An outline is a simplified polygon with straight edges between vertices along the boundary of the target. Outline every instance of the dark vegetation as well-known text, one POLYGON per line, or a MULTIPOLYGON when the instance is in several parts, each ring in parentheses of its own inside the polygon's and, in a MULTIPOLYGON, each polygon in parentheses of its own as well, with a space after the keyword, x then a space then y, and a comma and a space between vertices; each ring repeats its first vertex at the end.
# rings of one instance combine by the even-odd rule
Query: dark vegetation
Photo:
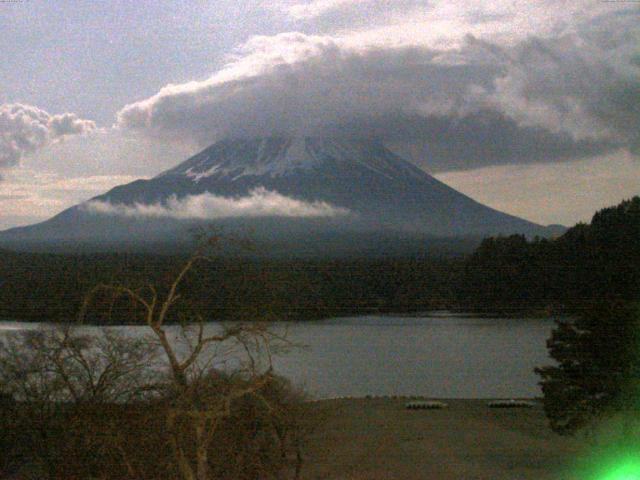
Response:
POLYGON ((140 292, 120 283, 95 285, 83 301, 78 319, 81 323, 97 305, 99 293, 112 299, 129 298, 141 307, 145 335, 134 335, 107 329, 84 333, 77 323, 4 334, 0 340, 0 477, 63 479, 179 479, 186 480, 299 478, 302 466, 304 438, 310 424, 303 395, 272 371, 272 356, 291 348, 285 334, 263 323, 217 325, 210 328, 180 299, 184 280, 196 265, 209 260, 201 249, 188 258, 163 289, 150 283, 140 292), (170 311, 177 311, 183 324, 167 327, 170 311))
POLYGON ((555 432, 573 433, 604 413, 625 411, 639 418, 640 342, 638 304, 640 289, 640 197, 596 213, 590 225, 577 225, 557 240, 527 240, 521 236, 487 239, 467 258, 423 258, 328 260, 255 260, 229 257, 193 263, 186 257, 139 255, 95 255, 75 256, 3 253, 0 268, 0 317, 39 321, 64 321, 81 316, 87 323, 134 322, 149 326, 153 340, 108 337, 89 338, 74 330, 40 330, 2 339, 0 352, 0 476, 16 474, 21 469, 39 473, 40 478, 181 478, 185 480, 280 478, 298 478, 301 469, 305 434, 311 427, 303 397, 269 369, 258 369, 255 355, 270 350, 279 338, 256 324, 228 325, 216 333, 192 330, 190 347, 181 358, 164 342, 166 323, 200 326, 208 319, 307 319, 350 314, 455 308, 490 314, 563 313, 547 345, 557 365, 536 369, 542 378, 545 410, 555 432), (199 367, 197 360, 207 344, 223 346, 229 341, 247 356, 241 370, 229 372, 199 367), (148 367, 159 355, 169 359, 170 369, 162 375, 149 375, 148 367))
MULTIPOLYGON (((173 444, 175 435, 181 439, 185 457, 190 465, 198 462, 198 442, 188 422, 180 422, 170 430, 167 426, 167 418, 174 407, 174 399, 167 396, 146 401, 141 400, 125 403, 112 403, 96 398, 63 403, 45 402, 6 402, 0 413, 2 455, 0 459, 0 477, 14 475, 18 478, 77 479, 86 478, 151 480, 187 478, 180 470, 173 444)), ((256 392, 261 396, 246 396, 233 402, 228 416, 220 419, 207 447, 207 476, 198 479, 242 479, 297 478, 302 467, 302 439, 311 424, 301 396, 281 377, 273 377, 256 392)), ((200 383, 223 393, 231 378, 218 375, 212 375, 200 383)))
POLYGON ((520 236, 486 239, 474 253, 465 261, 459 293, 460 305, 469 311, 495 313, 539 312, 573 314, 590 309, 596 301, 605 302, 615 299, 624 302, 636 300, 640 294, 640 196, 614 207, 606 208, 596 213, 590 224, 577 224, 556 240, 537 239, 531 242, 520 236))
POLYGON ((637 452, 638 438, 631 434, 640 418, 640 199, 636 197, 615 207, 604 209, 595 215, 590 225, 578 225, 553 244, 544 246, 560 268, 554 274, 570 281, 563 291, 553 293, 566 295, 565 305, 570 307, 571 316, 557 321, 557 325, 547 343, 550 355, 556 361, 555 365, 537 368, 544 397, 544 407, 552 429, 561 434, 571 434, 615 416, 623 416, 623 442, 633 441, 631 448, 637 452))
POLYGON ((558 364, 535 369, 542 379, 541 385, 544 397, 544 407, 552 429, 561 434, 573 434, 608 415, 621 414, 627 416, 624 420, 630 430, 640 419, 640 302, 622 302, 618 300, 596 300, 592 307, 575 317, 558 321, 557 326, 547 343, 550 354, 558 364))
MULTIPOLYGON (((184 283, 184 302, 205 315, 208 320, 245 320, 254 319, 305 320, 364 313, 420 311, 453 308, 455 275, 463 264, 458 260, 418 259, 290 260, 257 260, 245 258, 223 258, 196 266, 184 283)), ((5 253, 0 258, 0 318, 28 321, 66 321, 75 318, 85 294, 97 284, 118 281, 134 287, 143 287, 149 283, 164 285, 184 261, 186 257, 133 254, 71 255, 21 253, 5 253)), ((135 303, 123 298, 112 307, 95 312, 89 321, 96 323, 132 323, 138 318, 135 303)))
MULTIPOLYGON (((508 316, 564 314, 570 315, 590 307, 595 299, 615 297, 623 301, 634 299, 640 290, 640 198, 636 197, 617 206, 598 211, 590 224, 578 224, 556 239, 527 239, 520 235, 485 239, 471 255, 455 257, 405 256, 390 258, 294 259, 260 259, 224 257, 198 266, 185 281, 185 292, 189 305, 204 314, 207 320, 269 319, 305 320, 348 315, 391 312, 418 312, 437 309, 459 310, 479 314, 508 316)), ((186 259, 179 256, 143 254, 48 254, 0 252, 0 318, 30 321, 64 321, 75 317, 85 293, 97 283, 119 281, 135 287, 152 283, 163 284, 186 259)), ((136 319, 134 302, 122 298, 117 304, 109 305, 109 314, 97 312, 90 320, 96 323, 131 323, 136 319)))
MULTIPOLYGON (((70 480, 85 478, 158 480, 181 478, 171 447, 171 437, 164 424, 164 418, 170 405, 166 400, 153 403, 137 403, 124 405, 99 403, 59 405, 49 417, 26 420, 27 415, 33 415, 33 405, 16 404, 5 408, 2 415, 10 419, 3 422, 3 458, 0 462, 0 473, 41 472, 39 478, 70 480)), ((220 479, 295 478, 296 452, 292 446, 302 421, 305 405, 295 398, 293 403, 283 392, 287 385, 274 382, 264 389, 268 400, 279 407, 279 411, 271 411, 250 397, 236 403, 230 416, 222 421, 213 438, 208 460, 210 478, 220 479), (278 415, 284 411, 286 416, 278 415)), ((195 442, 185 446, 189 457, 195 457, 195 442)), ((182 436, 191 433, 182 426, 182 436)))

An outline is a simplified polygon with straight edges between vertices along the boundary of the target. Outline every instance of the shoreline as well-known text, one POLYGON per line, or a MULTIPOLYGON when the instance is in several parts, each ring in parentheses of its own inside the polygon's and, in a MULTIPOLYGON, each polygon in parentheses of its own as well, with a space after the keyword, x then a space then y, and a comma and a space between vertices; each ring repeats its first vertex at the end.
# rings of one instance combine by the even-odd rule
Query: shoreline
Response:
POLYGON ((478 397, 443 397, 419 395, 366 395, 362 396, 341 396, 321 398, 313 398, 306 400, 310 403, 337 401, 405 401, 418 400, 422 401, 459 402, 466 402, 464 401, 474 402, 509 401, 507 400, 521 401, 525 401, 534 403, 536 407, 541 406, 542 397, 521 397, 517 396, 511 397, 500 397, 496 396, 478 397))
MULTIPOLYGON (((295 324, 332 322, 347 319, 374 317, 383 317, 417 319, 446 319, 513 320, 553 320, 563 315, 545 314, 538 312, 491 313, 481 312, 477 313, 466 311, 446 310, 438 310, 426 311, 422 310, 414 312, 389 312, 385 311, 371 312, 357 312, 341 315, 320 318, 265 320, 241 321, 241 323, 250 323, 254 322, 273 323, 295 324)), ((86 327, 145 327, 145 323, 138 322, 122 323, 95 323, 91 322, 81 323, 74 321, 59 321, 43 319, 34 320, 30 319, 0 318, 0 331, 4 330, 3 325, 11 324, 18 325, 75 325, 86 327)), ((236 323, 238 320, 205 320, 205 323, 236 323)), ((180 324, 176 322, 168 322, 168 326, 180 324)), ((4 327, 8 330, 12 329, 4 327)))

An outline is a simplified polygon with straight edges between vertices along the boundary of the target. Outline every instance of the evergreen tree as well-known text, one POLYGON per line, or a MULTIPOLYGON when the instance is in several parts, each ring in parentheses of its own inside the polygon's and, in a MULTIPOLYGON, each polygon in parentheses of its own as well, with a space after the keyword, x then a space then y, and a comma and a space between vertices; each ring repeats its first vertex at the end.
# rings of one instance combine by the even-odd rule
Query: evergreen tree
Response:
POLYGON ((601 300, 574 319, 557 321, 557 326, 547 344, 552 358, 557 361, 557 365, 537 368, 536 372, 542 377, 541 385, 544 396, 544 408, 553 430, 561 434, 572 434, 603 414, 619 412, 633 412, 640 415, 640 305, 612 300, 601 300))

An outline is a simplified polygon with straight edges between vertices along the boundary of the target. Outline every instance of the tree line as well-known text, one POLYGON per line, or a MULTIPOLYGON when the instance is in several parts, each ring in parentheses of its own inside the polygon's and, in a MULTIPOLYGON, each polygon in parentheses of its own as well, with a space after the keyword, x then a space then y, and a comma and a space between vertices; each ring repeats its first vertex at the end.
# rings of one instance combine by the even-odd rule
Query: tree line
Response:
MULTIPOLYGON (((421 257, 314 259, 275 259, 225 256, 198 266, 186 281, 185 300, 210 320, 240 320, 253 319, 306 320, 349 315, 396 312, 401 313, 445 309, 481 314, 506 316, 572 314, 588 307, 598 297, 615 297, 623 301, 631 299, 640 291, 640 197, 597 212, 589 224, 578 224, 556 239, 528 239, 521 235, 486 238, 471 255, 452 257, 421 257)), ((0 318, 30 321, 67 321, 75 316, 84 296, 95 284, 122 281, 134 286, 150 282, 165 284, 185 260, 186 256, 141 254, 48 254, 0 252, 0 318)), ((136 303, 125 297, 109 308, 108 316, 97 313, 90 320, 96 323, 129 323, 138 315, 136 303)))
MULTIPOLYGON (((209 320, 311 320, 337 316, 386 312, 406 312, 453 308, 454 275, 461 264, 460 260, 396 258, 390 259, 364 259, 288 260, 221 257, 196 267, 185 283, 184 304, 197 310, 209 320)), ((152 282, 163 286, 187 257, 144 254, 104 254, 78 255, 15 253, 0 253, 0 318, 27 321, 63 322, 75 318, 84 296, 97 283, 123 282, 136 288, 152 282)), ((132 323, 139 313, 139 306, 127 298, 121 298, 107 310, 96 311, 89 320, 93 323, 132 323)))
POLYGON ((579 223, 557 239, 535 239, 530 241, 520 235, 485 239, 477 249, 464 263, 459 281, 458 301, 461 308, 474 312, 517 314, 523 312, 538 312, 544 314, 562 314, 571 315, 590 309, 595 301, 616 300, 622 302, 637 300, 640 292, 640 196, 601 210, 594 215, 590 224, 579 223))
POLYGON ((547 342, 549 353, 556 363, 537 368, 544 397, 544 407, 552 429, 561 434, 573 434, 591 427, 592 432, 598 429, 619 430, 615 439, 608 438, 607 443, 618 451, 617 456, 636 455, 640 447, 640 197, 635 197, 616 206, 596 212, 590 225, 577 225, 554 243, 543 245, 560 268, 554 272, 559 289, 550 295, 565 294, 563 305, 572 315, 556 320, 556 326, 547 342))

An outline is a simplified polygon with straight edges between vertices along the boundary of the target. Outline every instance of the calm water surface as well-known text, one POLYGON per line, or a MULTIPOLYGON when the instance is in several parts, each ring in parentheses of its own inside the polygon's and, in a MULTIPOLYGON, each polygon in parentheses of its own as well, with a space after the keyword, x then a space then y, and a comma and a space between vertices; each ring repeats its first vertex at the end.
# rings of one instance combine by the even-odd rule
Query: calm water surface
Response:
MULTIPOLYGON (((547 353, 545 343, 554 325, 550 319, 484 319, 443 315, 421 317, 367 316, 291 324, 287 324, 290 340, 308 347, 275 359, 275 370, 302 385, 316 398, 374 395, 423 395, 435 398, 498 398, 539 396, 538 378, 533 371, 534 367, 551 363, 547 353)), ((0 333, 34 327, 34 325, 15 322, 0 322, 0 333)), ((134 335, 144 332, 143 327, 116 327, 134 335)))

